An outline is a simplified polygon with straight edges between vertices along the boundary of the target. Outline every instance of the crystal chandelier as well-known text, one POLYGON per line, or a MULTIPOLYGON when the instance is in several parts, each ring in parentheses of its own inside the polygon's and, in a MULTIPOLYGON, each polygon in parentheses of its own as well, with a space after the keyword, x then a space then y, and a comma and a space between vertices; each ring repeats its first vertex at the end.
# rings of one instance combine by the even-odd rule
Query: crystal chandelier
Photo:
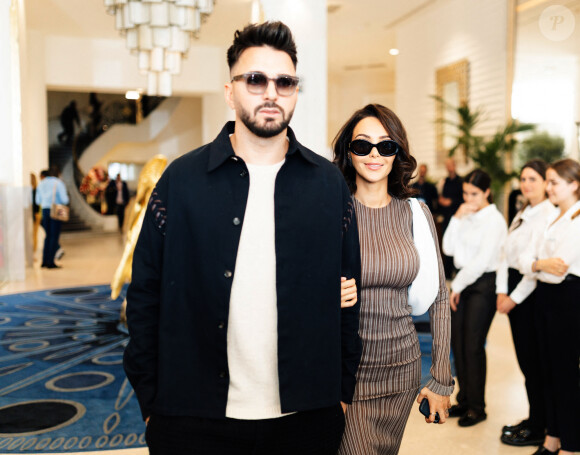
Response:
POLYGON ((104 0, 108 14, 115 15, 116 23, 116 29, 126 36, 126 43, 131 53, 138 56, 138 65, 142 74, 148 74, 147 91, 148 95, 170 96, 172 92, 172 76, 181 73, 181 60, 189 50, 191 38, 197 34, 201 26, 202 21, 213 11, 214 0, 104 0))

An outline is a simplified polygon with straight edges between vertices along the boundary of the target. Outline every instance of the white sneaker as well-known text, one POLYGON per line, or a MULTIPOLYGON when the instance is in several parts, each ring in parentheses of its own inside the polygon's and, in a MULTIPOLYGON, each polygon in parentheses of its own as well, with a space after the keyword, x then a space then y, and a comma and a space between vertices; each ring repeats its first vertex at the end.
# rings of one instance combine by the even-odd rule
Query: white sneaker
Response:
POLYGON ((59 260, 64 256, 65 252, 63 248, 59 248, 55 254, 55 259, 58 260, 59 260))

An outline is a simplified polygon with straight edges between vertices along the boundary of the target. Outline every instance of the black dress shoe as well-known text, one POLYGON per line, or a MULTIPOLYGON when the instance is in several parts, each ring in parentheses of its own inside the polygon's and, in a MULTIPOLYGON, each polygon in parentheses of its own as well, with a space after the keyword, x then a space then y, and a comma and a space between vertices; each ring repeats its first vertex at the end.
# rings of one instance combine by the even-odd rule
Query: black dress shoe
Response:
POLYGON ((458 425, 462 427, 467 427, 472 426, 486 419, 487 415, 484 412, 478 413, 472 410, 468 410, 466 414, 459 418, 458 425))
POLYGON ((526 419, 515 425, 506 425, 502 427, 502 433, 514 433, 521 429, 521 428, 529 426, 528 425, 528 420, 526 419))
POLYGON ((545 436, 544 431, 535 431, 529 427, 521 427, 520 429, 514 432, 510 433, 506 433, 502 434, 500 438, 501 442, 508 445, 519 446, 537 446, 542 444, 545 436))
POLYGON ((63 267, 55 264, 51 264, 53 265, 47 265, 46 268, 53 269, 58 269, 63 267))
POLYGON ((449 409, 449 413, 448 417, 461 417, 465 414, 467 413, 468 409, 466 406, 462 406, 462 405, 457 404, 452 406, 449 409))
POLYGON ((531 455, 557 455, 559 451, 553 452, 547 449, 542 445, 541 445, 536 452, 535 452, 531 455))

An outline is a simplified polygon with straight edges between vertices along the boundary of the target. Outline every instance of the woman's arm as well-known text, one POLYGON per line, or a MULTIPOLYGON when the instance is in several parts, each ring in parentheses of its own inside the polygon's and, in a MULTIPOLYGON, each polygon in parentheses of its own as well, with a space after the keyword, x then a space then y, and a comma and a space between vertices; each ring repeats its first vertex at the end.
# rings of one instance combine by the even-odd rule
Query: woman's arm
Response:
MULTIPOLYGON (((432 362, 430 370, 431 378, 418 396, 418 403, 425 397, 429 400, 430 413, 439 412, 440 422, 444 423, 446 419, 446 413, 450 405, 450 396, 454 388, 450 365, 450 348, 451 326, 449 296, 440 252, 434 223, 431 214, 425 204, 421 204, 429 225, 436 247, 439 270, 439 290, 435 300, 429 310, 432 339, 432 362)), ((435 416, 431 416, 425 421, 433 422, 435 416)))

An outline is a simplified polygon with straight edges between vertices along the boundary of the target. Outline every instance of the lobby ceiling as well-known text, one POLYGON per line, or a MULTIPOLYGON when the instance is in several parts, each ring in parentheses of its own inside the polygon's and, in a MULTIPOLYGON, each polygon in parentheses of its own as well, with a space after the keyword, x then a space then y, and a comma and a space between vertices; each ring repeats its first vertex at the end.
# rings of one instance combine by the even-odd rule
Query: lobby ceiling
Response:
MULTIPOLYGON (((396 0, 328 0, 328 59, 330 71, 347 71, 359 69, 380 69, 392 72, 397 58, 389 55, 389 49, 396 47, 394 26, 422 9, 433 5, 438 0, 407 0, 403 2, 396 0)), ((30 29, 52 35, 110 39, 122 39, 114 27, 114 18, 106 13, 102 0, 24 0, 27 24, 30 29)), ((242 27, 250 21, 251 13, 251 0, 217 0, 214 12, 203 25, 197 40, 198 44, 228 46, 231 42, 235 30, 242 27)))

